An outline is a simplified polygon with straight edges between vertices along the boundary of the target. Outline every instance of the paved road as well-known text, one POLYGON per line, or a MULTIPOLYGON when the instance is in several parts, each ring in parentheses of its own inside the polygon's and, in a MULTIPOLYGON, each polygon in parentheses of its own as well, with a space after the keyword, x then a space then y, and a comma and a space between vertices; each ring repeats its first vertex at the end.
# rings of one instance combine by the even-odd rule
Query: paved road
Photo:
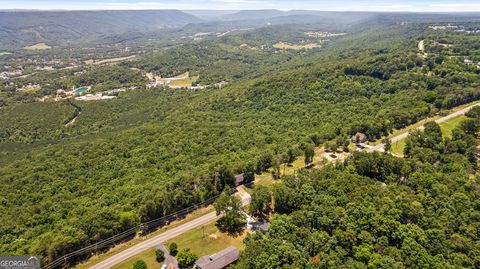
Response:
MULTIPOLYGON (((110 268, 119 263, 145 250, 159 246, 162 243, 166 241, 174 238, 179 235, 191 230, 195 228, 208 223, 214 220, 218 217, 215 212, 211 212, 190 221, 151 238, 144 241, 125 250, 90 267, 90 269, 106 269, 110 268)), ((250 203, 250 195, 245 196, 245 193, 242 192, 242 204, 246 205, 250 203)))
MULTIPOLYGON (((435 120, 435 122, 440 123, 444 122, 448 120, 458 116, 463 115, 466 113, 471 109, 476 106, 480 106, 480 103, 478 103, 452 113, 444 117, 435 120)), ((408 137, 409 133, 410 132, 406 132, 391 138, 392 145, 393 144, 397 142, 408 137)), ((371 147, 367 149, 367 152, 379 151, 383 151, 385 146, 383 143, 378 145, 371 147)), ((417 128, 419 130, 423 130, 425 126, 421 126, 417 128)))

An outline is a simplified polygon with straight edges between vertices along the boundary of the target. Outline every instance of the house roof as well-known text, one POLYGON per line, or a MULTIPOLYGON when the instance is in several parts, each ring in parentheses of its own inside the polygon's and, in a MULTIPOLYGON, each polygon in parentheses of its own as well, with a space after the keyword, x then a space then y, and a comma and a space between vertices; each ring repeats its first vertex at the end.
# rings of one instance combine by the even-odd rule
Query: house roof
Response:
POLYGON ((244 180, 244 173, 240 174, 235 176, 235 181, 237 185, 243 182, 244 180))
POLYGON ((195 262, 196 266, 201 269, 221 269, 226 267, 234 262, 238 259, 240 253, 238 249, 232 246, 231 246, 220 252, 211 256, 204 256, 199 259, 195 262))

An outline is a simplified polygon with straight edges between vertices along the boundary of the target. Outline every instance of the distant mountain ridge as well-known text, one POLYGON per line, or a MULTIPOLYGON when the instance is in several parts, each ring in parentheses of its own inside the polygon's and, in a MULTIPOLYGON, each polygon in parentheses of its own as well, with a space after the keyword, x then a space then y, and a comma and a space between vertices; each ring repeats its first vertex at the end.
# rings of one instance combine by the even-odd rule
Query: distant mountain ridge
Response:
POLYGON ((168 28, 181 27, 191 23, 201 22, 202 20, 190 14, 177 10, 147 10, 143 11, 0 11, 0 49, 17 48, 42 42, 52 45, 60 44, 67 41, 73 41, 81 39, 92 39, 101 38, 110 35, 132 32, 148 32, 168 28))

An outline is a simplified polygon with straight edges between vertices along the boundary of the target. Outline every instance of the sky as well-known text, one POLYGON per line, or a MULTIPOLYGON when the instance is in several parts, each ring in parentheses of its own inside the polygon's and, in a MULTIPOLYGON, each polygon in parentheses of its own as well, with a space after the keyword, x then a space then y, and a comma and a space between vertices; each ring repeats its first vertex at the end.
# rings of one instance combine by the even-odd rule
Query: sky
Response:
POLYGON ((231 10, 250 9, 278 9, 282 10, 301 9, 333 11, 388 11, 393 12, 397 11, 420 12, 465 12, 480 11, 480 0, 369 0, 267 0, 206 0, 202 1, 198 0, 62 0, 0 0, 0 9, 41 9, 46 10, 55 9, 78 10, 103 10, 158 9, 180 9, 184 10, 203 9, 231 10))

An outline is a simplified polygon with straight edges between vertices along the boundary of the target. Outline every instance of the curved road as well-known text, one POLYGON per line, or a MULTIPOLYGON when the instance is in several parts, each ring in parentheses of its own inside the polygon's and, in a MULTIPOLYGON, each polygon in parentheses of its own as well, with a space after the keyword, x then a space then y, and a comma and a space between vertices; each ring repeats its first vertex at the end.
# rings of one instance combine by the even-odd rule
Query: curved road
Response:
MULTIPOLYGON (((435 120, 436 123, 441 123, 458 116, 463 115, 473 108, 473 107, 480 106, 480 103, 477 103, 460 110, 459 110, 439 119, 435 120)), ((391 140, 392 144, 397 142, 408 137, 409 133, 410 132, 406 132, 391 138, 391 140)), ((383 143, 378 145, 371 147, 366 150, 367 152, 380 151, 384 150, 385 143, 384 145, 383 143)), ((425 126, 421 126, 415 129, 416 130, 423 130, 425 126)))
MULTIPOLYGON (((90 267, 90 269, 108 269, 125 260, 148 249, 153 248, 158 246, 162 243, 166 241, 174 238, 179 235, 191 230, 195 228, 208 223, 214 220, 218 217, 216 212, 211 212, 178 226, 146 240, 100 262, 90 267)), ((249 194, 241 187, 236 188, 238 191, 235 195, 241 196, 242 205, 246 205, 250 203, 251 198, 249 194)))

